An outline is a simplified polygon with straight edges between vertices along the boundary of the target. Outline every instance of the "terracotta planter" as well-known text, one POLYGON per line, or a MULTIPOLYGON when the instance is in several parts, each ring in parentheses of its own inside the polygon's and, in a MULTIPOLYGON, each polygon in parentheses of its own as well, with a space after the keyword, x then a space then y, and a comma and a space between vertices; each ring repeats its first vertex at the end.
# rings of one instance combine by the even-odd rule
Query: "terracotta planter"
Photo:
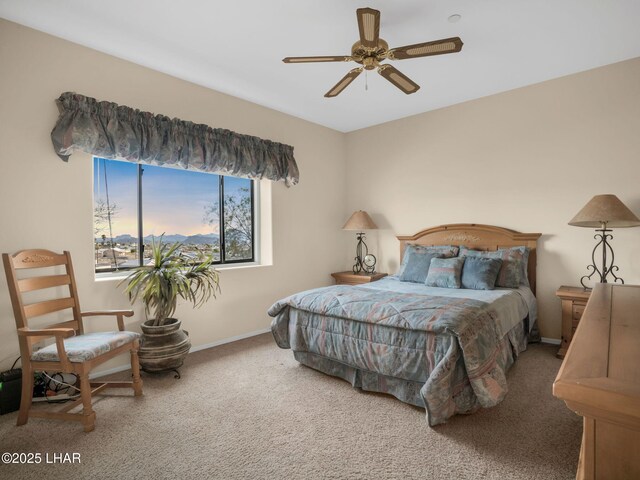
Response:
POLYGON ((191 343, 187 332, 181 329, 181 322, 177 319, 170 318, 167 324, 160 326, 153 326, 149 324, 153 321, 149 319, 140 326, 143 332, 139 353, 140 367, 147 372, 158 372, 172 370, 179 368, 182 364, 191 347, 191 343))

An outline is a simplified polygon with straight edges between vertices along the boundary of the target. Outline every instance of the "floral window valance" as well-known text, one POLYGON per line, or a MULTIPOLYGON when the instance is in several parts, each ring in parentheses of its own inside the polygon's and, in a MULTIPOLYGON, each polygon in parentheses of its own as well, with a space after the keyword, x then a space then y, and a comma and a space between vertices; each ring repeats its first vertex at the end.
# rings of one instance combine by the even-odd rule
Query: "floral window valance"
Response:
POLYGON ((81 151, 104 158, 178 167, 221 174, 260 179, 265 178, 276 181, 283 180, 288 187, 299 182, 299 171, 293 155, 293 147, 247 135, 142 111, 66 91, 56 100, 60 114, 51 136, 55 151, 62 160, 67 161, 70 155, 76 151, 81 151))

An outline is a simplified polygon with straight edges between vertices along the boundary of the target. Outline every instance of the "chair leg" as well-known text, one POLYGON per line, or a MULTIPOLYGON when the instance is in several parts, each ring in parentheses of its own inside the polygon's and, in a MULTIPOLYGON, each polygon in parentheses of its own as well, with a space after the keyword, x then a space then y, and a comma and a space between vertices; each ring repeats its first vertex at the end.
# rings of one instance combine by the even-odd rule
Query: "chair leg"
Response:
POLYGON ((32 403, 34 379, 34 374, 30 364, 25 362, 26 363, 22 368, 22 386, 20 407, 17 420, 17 424, 18 426, 26 424, 28 420, 28 416, 32 403))
POLYGON ((80 375, 80 381, 81 397, 83 406, 82 415, 83 416, 82 421, 85 432, 91 432, 95 427, 95 413, 92 408, 92 398, 91 394, 92 390, 87 372, 80 375))
POLYGON ((143 383, 140 376, 140 370, 138 354, 139 346, 139 341, 135 339, 131 353, 131 365, 133 377, 133 388, 135 396, 140 396, 143 394, 142 389, 143 383))

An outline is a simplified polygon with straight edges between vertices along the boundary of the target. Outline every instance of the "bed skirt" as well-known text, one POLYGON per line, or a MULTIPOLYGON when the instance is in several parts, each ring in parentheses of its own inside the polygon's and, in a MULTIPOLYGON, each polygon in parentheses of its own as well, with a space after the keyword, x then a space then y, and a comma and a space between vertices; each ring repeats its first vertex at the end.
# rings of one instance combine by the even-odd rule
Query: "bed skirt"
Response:
MULTIPOLYGON (((443 421, 434 422, 430 417, 423 394, 424 383, 388 376, 351 366, 329 358, 310 352, 294 351, 294 358, 301 364, 319 371, 328 375, 340 378, 350 383, 353 387, 366 391, 389 394, 403 402, 422 408, 427 409, 427 418, 432 426, 443 421)), ((500 343, 497 365, 505 372, 514 364, 520 353, 526 349, 528 338, 528 322, 526 318, 522 324, 518 325, 508 332, 500 343)), ((467 381, 451 394, 450 404, 455 408, 449 414, 469 414, 478 410, 481 406, 472 388, 471 384, 467 381)))

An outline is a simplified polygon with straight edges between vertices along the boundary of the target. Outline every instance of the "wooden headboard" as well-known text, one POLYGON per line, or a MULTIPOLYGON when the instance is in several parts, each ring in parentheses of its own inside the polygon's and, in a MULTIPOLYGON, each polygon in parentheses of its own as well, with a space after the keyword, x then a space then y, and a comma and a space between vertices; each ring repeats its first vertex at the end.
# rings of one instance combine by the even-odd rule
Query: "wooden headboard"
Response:
POLYGON ((531 290, 536 294, 536 281, 537 241, 541 233, 522 233, 501 227, 477 224, 449 224, 426 229, 411 236, 396 236, 400 242, 400 262, 407 244, 411 244, 431 246, 436 245, 456 245, 479 250, 496 250, 503 247, 526 246, 530 249, 528 265, 528 278, 531 290))

